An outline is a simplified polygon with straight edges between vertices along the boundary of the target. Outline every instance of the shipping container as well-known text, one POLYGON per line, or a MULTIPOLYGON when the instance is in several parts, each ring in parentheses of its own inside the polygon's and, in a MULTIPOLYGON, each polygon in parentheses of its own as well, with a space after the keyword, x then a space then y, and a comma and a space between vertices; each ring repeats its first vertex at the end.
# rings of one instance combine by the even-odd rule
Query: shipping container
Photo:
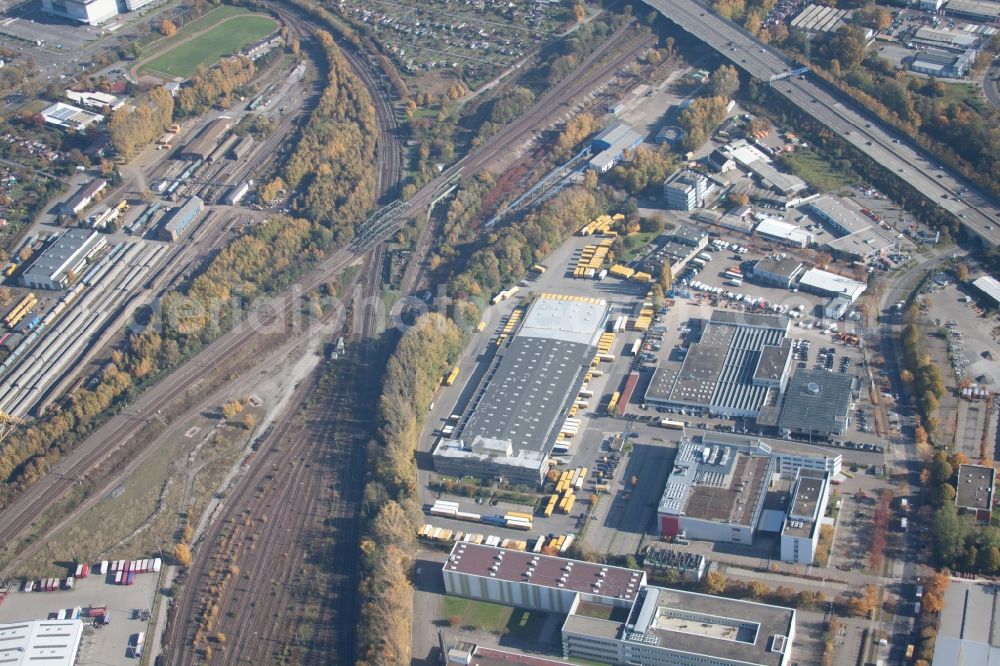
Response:
POLYGON ((64 580, 64 584, 63 587, 67 590, 72 590, 74 587, 74 578, 70 577, 68 577, 64 580))
POLYGON ((109 562, 106 560, 102 560, 100 564, 99 571, 100 575, 107 575, 109 568, 109 562))
POLYGON ((123 571, 119 569, 115 574, 115 584, 119 586, 122 582, 122 580, 124 573, 123 571))
POLYGON ((60 609, 57 613, 56 620, 65 620, 66 618, 67 613, 65 609, 60 609))
POLYGON ((154 558, 153 563, 153 572, 161 572, 162 562, 161 558, 154 558))
POLYGON ((457 509, 450 507, 445 507, 433 506, 430 510, 429 514, 442 517, 455 517, 457 513, 457 509))
POLYGON ((87 614, 89 618, 90 617, 94 618, 99 617, 103 617, 107 612, 107 606, 97 606, 95 607, 90 607, 87 614))
POLYGON ((133 585, 135 580, 135 574, 134 572, 130 572, 127 576, 127 580, 126 585, 133 585))

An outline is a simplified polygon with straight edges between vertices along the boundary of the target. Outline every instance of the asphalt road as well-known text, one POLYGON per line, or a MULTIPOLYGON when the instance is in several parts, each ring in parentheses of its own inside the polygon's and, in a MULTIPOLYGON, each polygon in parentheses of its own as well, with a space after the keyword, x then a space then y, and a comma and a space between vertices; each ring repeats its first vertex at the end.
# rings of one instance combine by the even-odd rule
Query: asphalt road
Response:
POLYGON ((1000 59, 996 59, 986 73, 983 83, 983 88, 986 96, 991 103, 1000 108, 1000 59))
MULTIPOLYGON (((838 92, 833 94, 825 83, 809 74, 772 81, 774 89, 810 115, 908 182, 918 191, 958 217, 966 228, 985 242, 994 245, 1000 243, 1000 209, 974 188, 971 183, 942 165, 908 138, 838 92)), ((705 6, 693 0, 644 0, 651 6, 683 29, 712 47, 755 78, 768 82, 799 66, 731 23, 714 14, 705 6)))

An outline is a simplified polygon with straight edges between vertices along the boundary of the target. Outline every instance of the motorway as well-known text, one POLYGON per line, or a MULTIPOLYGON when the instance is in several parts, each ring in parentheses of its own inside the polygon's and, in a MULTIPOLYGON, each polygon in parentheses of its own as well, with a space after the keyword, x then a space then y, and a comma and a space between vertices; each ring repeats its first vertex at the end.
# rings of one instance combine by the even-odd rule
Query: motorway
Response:
POLYGON ((813 75, 793 76, 774 81, 799 66, 732 23, 716 15, 706 6, 694 0, 643 0, 684 30, 710 46, 756 79, 771 83, 772 87, 808 114, 887 168, 935 203, 954 214, 968 230, 988 244, 997 245, 1000 241, 1000 210, 995 203, 976 191, 972 184, 943 165, 907 137, 865 110, 857 103, 831 88, 813 75))

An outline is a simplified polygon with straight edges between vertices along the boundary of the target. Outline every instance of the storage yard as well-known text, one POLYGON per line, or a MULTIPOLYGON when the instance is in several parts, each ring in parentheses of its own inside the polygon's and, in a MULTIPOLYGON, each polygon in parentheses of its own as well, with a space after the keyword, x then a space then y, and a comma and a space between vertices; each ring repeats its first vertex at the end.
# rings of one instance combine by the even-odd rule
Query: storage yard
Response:
POLYGON ((148 558, 139 560, 112 560, 70 566, 65 577, 16 582, 0 607, 0 623, 12 623, 33 620, 79 620, 83 622, 83 635, 75 663, 79 666, 94 666, 135 664, 142 655, 146 636, 150 629, 153 601, 160 582, 161 558, 148 558))

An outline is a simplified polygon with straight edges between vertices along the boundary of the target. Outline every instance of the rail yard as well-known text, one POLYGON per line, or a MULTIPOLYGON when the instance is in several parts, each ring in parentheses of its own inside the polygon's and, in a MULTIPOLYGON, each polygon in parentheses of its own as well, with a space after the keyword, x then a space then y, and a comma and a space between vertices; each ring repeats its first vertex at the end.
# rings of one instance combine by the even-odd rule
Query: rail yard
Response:
MULTIPOLYGON (((84 111, 57 101, 31 119, 66 133, 60 176, 73 186, 8 248, 0 349, 0 436, 81 410, 76 394, 126 371, 130 388, 53 456, 35 443, 0 514, 3 621, 70 622, 72 663, 349 663, 374 657, 364 622, 381 612, 402 635, 382 638, 428 666, 444 654, 469 663, 648 663, 677 652, 716 665, 736 657, 730 635, 766 663, 911 663, 916 653, 929 660, 942 612, 936 605, 940 543, 920 522, 952 490, 972 554, 997 531, 971 479, 995 486, 990 442, 999 440, 989 344, 954 396, 917 363, 966 368, 962 334, 995 317, 995 278, 962 276, 961 261, 981 273, 994 232, 994 203, 958 178, 835 90, 694 1, 672 12, 651 1, 646 18, 580 2, 525 8, 489 1, 437 16, 390 2, 325 8, 303 0, 266 0, 260 7, 280 29, 238 53, 260 63, 250 83, 191 104, 191 87, 206 84, 214 67, 166 87, 189 111, 175 112, 141 148, 126 151, 113 141, 84 157, 82 137, 124 121, 118 96, 157 81, 142 59, 129 71, 102 64, 100 93, 65 92, 84 111), (324 104, 360 83, 372 102, 359 132, 375 166, 359 176, 370 217, 329 224, 307 211, 315 172, 293 173, 299 148, 321 135, 335 154, 351 139, 311 128, 328 117, 324 104), (831 147, 809 146, 791 122, 751 103, 739 70, 792 100, 833 141, 873 143, 888 156, 889 177, 923 183, 967 231, 959 246, 844 160, 829 165, 831 147), (187 291, 220 259, 237 264, 221 333, 211 321, 197 341, 151 371, 120 351, 203 313, 187 291), (269 235, 276 218, 311 232, 309 269, 282 272, 280 285, 255 283, 238 249, 269 235), (388 358, 410 318, 427 308, 464 329, 438 382, 414 359, 388 358), (170 469, 158 497, 110 530, 114 537, 76 544, 85 524, 146 480, 150 468, 170 469), (390 503, 402 544, 384 587, 405 591, 407 619, 379 600, 372 562, 391 550, 369 537, 390 503), (380 391, 397 364, 412 363, 414 403, 400 405, 405 437, 380 391), (901 348, 936 313, 946 318, 947 340, 926 345, 927 358, 901 348), (383 469, 403 464, 387 455, 396 436, 416 448, 414 465, 391 482, 383 469), (718 103, 693 148, 680 128, 718 103), (598 23, 605 29, 590 49, 572 51, 598 23), (433 123, 454 123, 454 133, 426 140, 433 123), (224 454, 206 449, 221 431, 231 436, 224 454), (846 182, 837 193, 807 168, 846 182), (61 587, 70 607, 46 613, 61 587), (475 190, 484 173, 497 178, 493 192, 475 190), (962 452, 943 459, 950 432, 962 452), (929 303, 938 291, 963 305, 929 303), (675 46, 685 32, 705 44, 675 46), (510 99, 532 100, 505 116, 510 99), (455 228, 468 206, 470 228, 455 228)), ((191 12, 171 5, 150 9, 152 34, 131 55, 167 53, 237 8, 191 12)), ((55 97, 64 48, 39 41, 55 97)), ((45 33, 69 35, 92 28, 66 25, 45 33)), ((986 551, 965 567, 986 573, 986 551)))

